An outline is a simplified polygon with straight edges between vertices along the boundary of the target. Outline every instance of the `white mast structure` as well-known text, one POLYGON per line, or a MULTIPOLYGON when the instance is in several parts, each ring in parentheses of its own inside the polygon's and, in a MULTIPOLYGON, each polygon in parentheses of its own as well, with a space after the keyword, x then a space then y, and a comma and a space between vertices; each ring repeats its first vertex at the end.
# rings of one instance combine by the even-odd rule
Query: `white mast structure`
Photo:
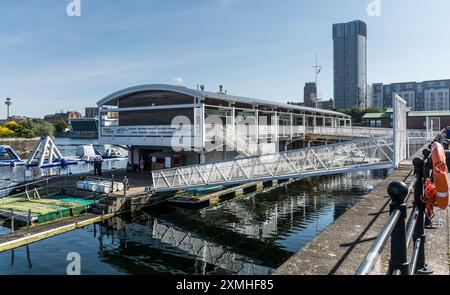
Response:
POLYGON ((318 99, 319 101, 318 94, 318 73, 319 75, 323 67, 322 65, 318 65, 318 55, 316 52, 315 58, 316 62, 314 66, 311 67, 315 69, 315 85, 316 89, 315 98, 315 107, 318 108, 318 99))

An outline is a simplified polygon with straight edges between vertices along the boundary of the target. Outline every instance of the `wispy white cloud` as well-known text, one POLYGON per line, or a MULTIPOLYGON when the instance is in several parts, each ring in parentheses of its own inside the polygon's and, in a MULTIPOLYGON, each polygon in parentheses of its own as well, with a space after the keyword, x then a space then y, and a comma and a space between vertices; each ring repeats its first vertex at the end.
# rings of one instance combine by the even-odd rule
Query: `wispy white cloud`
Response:
POLYGON ((177 77, 173 79, 174 84, 178 86, 184 86, 185 84, 184 78, 182 77, 177 77))

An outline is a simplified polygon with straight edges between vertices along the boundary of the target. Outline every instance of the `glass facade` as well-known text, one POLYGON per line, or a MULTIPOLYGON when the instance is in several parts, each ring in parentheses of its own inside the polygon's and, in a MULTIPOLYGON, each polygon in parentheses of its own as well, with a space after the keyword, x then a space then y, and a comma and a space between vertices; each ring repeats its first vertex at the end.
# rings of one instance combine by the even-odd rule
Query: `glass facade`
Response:
POLYGON ((407 101, 409 107, 414 111, 425 111, 446 110, 450 110, 449 94, 450 90, 450 80, 440 80, 438 81, 428 81, 419 83, 415 82, 397 83, 386 85, 379 83, 372 85, 374 106, 386 108, 392 107, 392 99, 395 94, 397 94, 407 101), (382 99, 382 104, 380 104, 380 99, 382 99))
POLYGON ((333 25, 334 57, 334 90, 335 106, 338 108, 351 108, 356 107, 363 109, 367 107, 367 26, 363 21, 355 21, 347 23, 333 25))

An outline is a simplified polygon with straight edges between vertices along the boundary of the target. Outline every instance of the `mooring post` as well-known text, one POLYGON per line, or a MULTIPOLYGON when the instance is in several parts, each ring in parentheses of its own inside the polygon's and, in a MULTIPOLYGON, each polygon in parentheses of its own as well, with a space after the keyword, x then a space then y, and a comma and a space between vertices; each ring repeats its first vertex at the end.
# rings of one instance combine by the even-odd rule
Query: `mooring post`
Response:
POLYGON ((124 190, 124 197, 126 197, 128 186, 128 178, 125 176, 123 180, 124 190))
POLYGON ((30 225, 31 227, 31 209, 28 209, 28 213, 27 226, 27 230, 28 232, 30 225))
POLYGON ((425 211, 426 207, 422 200, 422 198, 424 187, 424 171, 425 161, 419 158, 413 159, 414 168, 417 180, 414 190, 414 205, 418 210, 418 214, 417 221, 413 236, 414 242, 415 247, 417 242, 420 238, 420 248, 417 261, 416 268, 413 273, 422 274, 431 274, 435 271, 426 264, 425 251, 426 238, 425 229, 425 211))
POLYGON ((111 193, 114 193, 114 174, 112 174, 111 183, 111 193))
POLYGON ((389 271, 392 275, 395 271, 400 271, 401 275, 408 275, 409 263, 407 260, 406 226, 407 210, 407 205, 405 201, 409 191, 408 187, 405 183, 396 181, 390 184, 388 188, 388 193, 391 199, 390 211, 391 217, 398 209, 400 212, 400 217, 394 227, 391 238, 391 258, 389 264, 389 271))
POLYGON ((11 232, 14 233, 14 211, 15 210, 11 209, 11 232))

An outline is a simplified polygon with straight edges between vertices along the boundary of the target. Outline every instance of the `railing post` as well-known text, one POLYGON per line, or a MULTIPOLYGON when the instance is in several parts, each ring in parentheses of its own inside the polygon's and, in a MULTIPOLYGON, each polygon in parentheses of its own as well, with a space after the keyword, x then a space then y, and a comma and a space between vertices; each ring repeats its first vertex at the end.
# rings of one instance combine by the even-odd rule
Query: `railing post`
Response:
POLYGON ((14 233, 15 229, 15 224, 14 224, 15 222, 14 215, 14 211, 15 210, 11 209, 11 233, 14 233))
MULTIPOLYGON (((431 155, 431 145, 427 148, 422 151, 424 158, 423 177, 424 180, 431 177, 431 172, 433 168, 432 164, 431 155)), ((438 227, 437 226, 433 224, 432 220, 427 216, 429 215, 425 215, 425 227, 428 229, 435 229, 438 227)))
POLYGON ((111 192, 113 195, 114 191, 114 174, 112 174, 111 183, 111 192))
POLYGON ((416 268, 413 273, 422 274, 431 274, 435 271, 425 263, 425 245, 426 241, 425 228, 425 205, 422 201, 422 197, 424 188, 424 181, 425 161, 419 158, 413 159, 413 163, 417 180, 414 190, 414 206, 418 208, 418 216, 416 225, 413 236, 414 242, 415 247, 417 242, 420 238, 420 248, 417 261, 416 268))
POLYGON ((409 192, 408 187, 404 182, 392 182, 388 188, 388 193, 391 199, 390 214, 392 214, 399 209, 401 215, 394 228, 391 238, 391 258, 389 264, 389 273, 392 274, 400 270, 400 275, 408 275, 409 263, 407 260, 406 226, 407 210, 407 205, 405 201, 409 192))

